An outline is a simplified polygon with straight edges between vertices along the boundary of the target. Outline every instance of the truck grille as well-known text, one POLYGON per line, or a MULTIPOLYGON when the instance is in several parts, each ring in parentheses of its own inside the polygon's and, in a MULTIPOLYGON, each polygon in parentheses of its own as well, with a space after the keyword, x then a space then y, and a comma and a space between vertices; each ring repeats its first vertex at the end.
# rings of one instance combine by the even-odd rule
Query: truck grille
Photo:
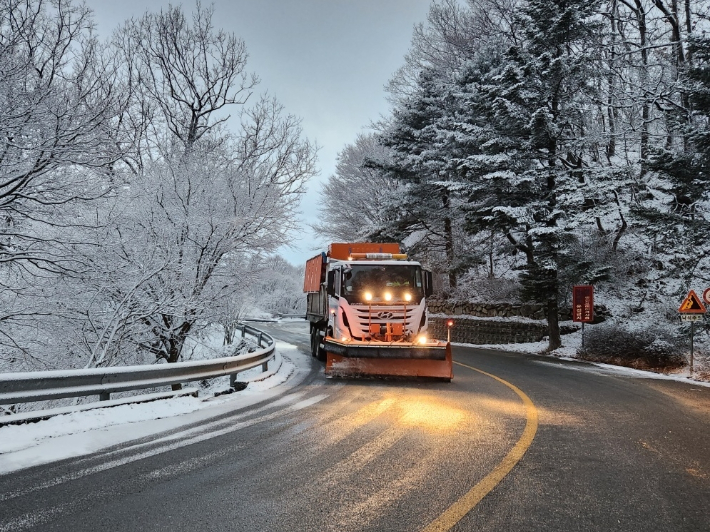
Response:
MULTIPOLYGON (((370 314, 368 307, 352 306, 357 320, 356 324, 351 324, 352 332, 356 335, 362 337, 369 337, 369 324, 377 325, 396 324, 405 324, 405 311, 403 306, 391 307, 372 307, 370 314)), ((417 307, 407 307, 406 314, 406 322, 405 331, 416 332, 419 327, 419 323, 415 323, 416 319, 415 312, 417 307)))

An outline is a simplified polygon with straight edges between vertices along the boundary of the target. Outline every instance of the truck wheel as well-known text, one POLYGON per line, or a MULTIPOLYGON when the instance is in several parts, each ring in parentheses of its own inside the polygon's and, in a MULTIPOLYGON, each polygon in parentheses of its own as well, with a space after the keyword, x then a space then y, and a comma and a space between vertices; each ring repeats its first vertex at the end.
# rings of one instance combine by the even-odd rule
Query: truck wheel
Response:
POLYGON ((316 329, 316 350, 315 355, 318 361, 326 361, 327 355, 325 350, 320 345, 322 340, 325 336, 321 336, 322 329, 316 329))
POLYGON ((312 326, 311 329, 310 340, 311 354, 313 357, 317 357, 319 345, 320 338, 319 337, 319 330, 315 327, 312 326))

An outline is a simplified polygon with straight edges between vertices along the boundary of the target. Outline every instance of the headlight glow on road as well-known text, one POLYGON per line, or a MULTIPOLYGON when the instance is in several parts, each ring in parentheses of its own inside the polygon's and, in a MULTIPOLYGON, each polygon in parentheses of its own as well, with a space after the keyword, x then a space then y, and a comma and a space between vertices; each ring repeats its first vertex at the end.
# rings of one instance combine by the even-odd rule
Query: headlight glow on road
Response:
POLYGON ((422 396, 421 398, 409 399, 397 403, 397 406, 401 412, 400 422, 406 427, 416 427, 429 432, 447 432, 453 430, 458 426, 466 421, 468 414, 463 410, 447 405, 443 401, 430 397, 426 397, 422 396))

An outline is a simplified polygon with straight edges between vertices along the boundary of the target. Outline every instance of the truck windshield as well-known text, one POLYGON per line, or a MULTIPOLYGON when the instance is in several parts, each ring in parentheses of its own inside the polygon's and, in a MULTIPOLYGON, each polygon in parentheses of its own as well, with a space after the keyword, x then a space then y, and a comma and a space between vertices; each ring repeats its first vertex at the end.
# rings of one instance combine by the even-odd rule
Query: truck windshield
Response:
POLYGON ((422 277, 422 271, 420 266, 402 265, 353 265, 343 271, 342 290, 340 295, 346 298, 349 303, 383 303, 394 302, 401 303, 406 302, 407 293, 411 298, 411 304, 418 304, 424 295, 422 277), (368 293, 371 299, 367 298, 368 293))

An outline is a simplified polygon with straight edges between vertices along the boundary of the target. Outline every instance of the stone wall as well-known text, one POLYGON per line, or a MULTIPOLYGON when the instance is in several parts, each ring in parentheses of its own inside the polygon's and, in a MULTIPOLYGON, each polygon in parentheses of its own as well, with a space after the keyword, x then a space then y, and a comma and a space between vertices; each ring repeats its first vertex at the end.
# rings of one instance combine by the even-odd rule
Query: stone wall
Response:
POLYGON ((545 319, 545 306, 537 304, 484 303, 475 303, 464 301, 444 301, 435 299, 427 301, 428 308, 431 313, 452 316, 457 316, 462 315, 480 317, 522 317, 537 320, 545 319))
MULTIPOLYGON (((458 301, 429 299, 427 303, 429 311, 434 314, 440 314, 448 316, 496 317, 503 318, 520 317, 535 320, 546 320, 546 310, 545 306, 538 304, 485 303, 476 303, 465 301, 458 301)), ((594 311, 595 323, 601 322, 612 315, 605 306, 594 304, 594 311)), ((560 309, 559 316, 561 321, 572 321, 572 309, 568 307, 560 309)))
MULTIPOLYGON (((547 324, 543 321, 526 321, 510 319, 482 319, 470 316, 463 316, 459 315, 453 317, 454 325, 451 331, 451 342, 482 344, 499 344, 536 342, 542 340, 547 334, 547 324)), ((443 340, 447 340, 447 331, 446 322, 448 318, 429 316, 429 336, 443 340)))

